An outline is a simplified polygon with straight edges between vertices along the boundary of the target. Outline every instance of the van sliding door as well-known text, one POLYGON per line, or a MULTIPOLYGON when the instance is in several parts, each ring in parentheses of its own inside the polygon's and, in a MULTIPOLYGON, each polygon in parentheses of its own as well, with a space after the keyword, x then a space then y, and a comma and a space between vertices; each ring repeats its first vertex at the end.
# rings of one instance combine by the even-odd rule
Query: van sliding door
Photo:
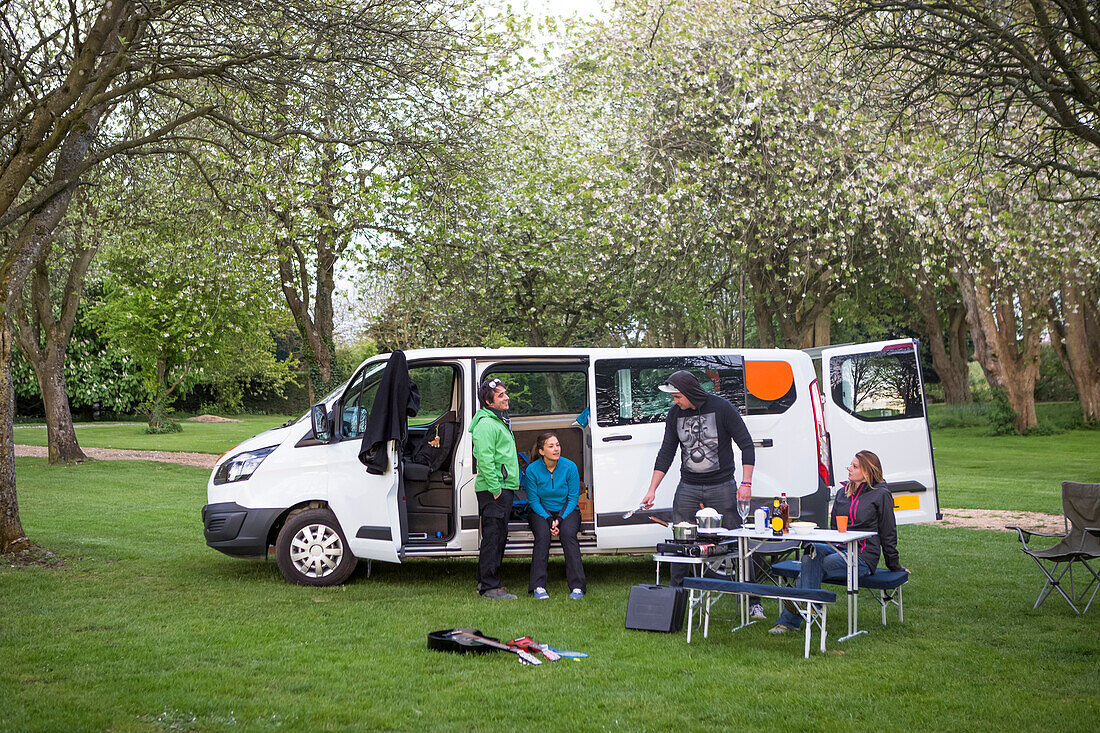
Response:
POLYGON ((828 433, 835 481, 846 480, 846 469, 857 451, 870 450, 879 456, 894 499, 896 520, 899 524, 933 521, 939 518, 938 497, 919 357, 919 341, 900 340, 822 349, 822 365, 825 425, 828 433))
POLYGON ((594 366, 595 380, 592 398, 595 408, 592 422, 593 462, 597 532, 597 543, 600 549, 650 548, 671 535, 669 529, 651 521, 650 515, 670 521, 674 494, 680 478, 680 457, 678 453, 657 492, 653 509, 624 518, 625 512, 636 507, 649 486, 656 457, 664 435, 666 418, 672 405, 672 396, 657 389, 674 371, 687 370, 695 374, 706 391, 722 395, 745 413, 746 401, 744 362, 741 356, 731 354, 693 355, 677 356, 639 356, 627 358, 597 358, 594 366))

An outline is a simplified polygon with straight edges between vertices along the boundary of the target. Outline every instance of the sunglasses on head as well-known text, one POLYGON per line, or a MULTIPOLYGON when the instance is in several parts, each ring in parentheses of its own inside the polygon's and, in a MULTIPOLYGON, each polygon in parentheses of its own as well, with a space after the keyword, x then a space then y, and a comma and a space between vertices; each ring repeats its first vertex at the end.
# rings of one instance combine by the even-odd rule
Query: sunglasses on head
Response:
POLYGON ((486 382, 485 385, 488 389, 494 389, 499 386, 503 386, 503 382, 497 378, 493 378, 486 382))

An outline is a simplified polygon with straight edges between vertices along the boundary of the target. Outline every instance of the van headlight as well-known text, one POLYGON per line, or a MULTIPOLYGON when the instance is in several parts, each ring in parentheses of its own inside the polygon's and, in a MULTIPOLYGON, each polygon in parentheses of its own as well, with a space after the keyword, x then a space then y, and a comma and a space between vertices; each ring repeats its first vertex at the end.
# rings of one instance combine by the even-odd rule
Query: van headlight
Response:
POLYGON ((273 452, 277 446, 271 446, 240 453, 232 457, 219 466, 214 475, 213 482, 216 485, 246 480, 250 478, 258 468, 265 458, 273 452))

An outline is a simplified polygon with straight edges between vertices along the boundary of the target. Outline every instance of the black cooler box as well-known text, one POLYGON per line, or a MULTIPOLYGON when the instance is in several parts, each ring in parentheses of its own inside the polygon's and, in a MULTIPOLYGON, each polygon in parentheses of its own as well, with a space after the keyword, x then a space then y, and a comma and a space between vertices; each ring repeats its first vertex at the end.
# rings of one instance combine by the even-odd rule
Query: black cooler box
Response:
POLYGON ((686 594, 682 588, 675 588, 656 585, 635 585, 630 590, 627 609, 625 627, 629 629, 663 632, 678 632, 682 627, 686 604, 686 594))

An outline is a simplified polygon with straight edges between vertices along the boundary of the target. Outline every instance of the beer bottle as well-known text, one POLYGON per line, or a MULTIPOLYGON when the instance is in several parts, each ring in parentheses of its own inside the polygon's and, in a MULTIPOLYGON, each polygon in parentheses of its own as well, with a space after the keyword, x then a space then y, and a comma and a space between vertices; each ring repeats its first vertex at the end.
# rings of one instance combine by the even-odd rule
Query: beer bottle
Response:
POLYGON ((773 536, 781 536, 783 532, 783 519, 780 513, 780 503, 778 498, 775 498, 773 502, 773 508, 771 514, 771 524, 773 536))
POLYGON ((782 519, 783 532, 787 534, 790 530, 789 511, 789 505, 786 499, 785 492, 781 494, 781 500, 779 504, 779 512, 782 519))

